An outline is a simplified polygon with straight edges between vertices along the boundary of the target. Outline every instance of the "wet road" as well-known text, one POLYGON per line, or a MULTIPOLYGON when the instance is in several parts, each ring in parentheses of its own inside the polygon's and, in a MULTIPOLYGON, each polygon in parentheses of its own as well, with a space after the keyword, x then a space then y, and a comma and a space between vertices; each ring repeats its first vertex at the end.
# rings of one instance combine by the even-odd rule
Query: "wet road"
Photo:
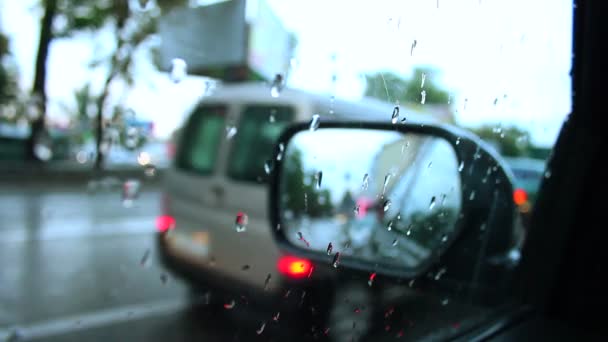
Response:
MULTIPOLYGON (((241 307, 229 312, 220 305, 207 305, 205 296, 192 297, 186 284, 166 273, 158 263, 155 253, 154 219, 158 213, 161 194, 157 185, 143 183, 142 192, 133 207, 125 208, 121 200, 120 184, 116 187, 90 191, 83 185, 42 187, 0 184, 0 340, 65 341, 240 341, 261 340, 266 341, 297 340, 292 327, 280 321, 267 323, 264 330, 258 335, 262 318, 244 311, 243 315, 255 318, 248 323, 231 319, 241 307)), ((329 335, 337 341, 350 340, 355 325, 353 317, 359 317, 358 330, 372 317, 353 310, 353 299, 358 297, 362 290, 352 292, 341 290, 343 299, 336 299, 336 304, 346 303, 345 309, 336 309, 337 324, 329 335), (344 339, 337 338, 341 321, 346 325, 340 334, 344 339)), ((406 304, 417 312, 440 312, 446 316, 444 322, 452 322, 463 313, 461 308, 446 310, 435 298, 430 305, 427 300, 417 302, 413 296, 406 304)), ((395 328, 385 331, 384 325, 380 336, 394 338, 395 328)), ((404 312, 399 321, 401 326, 410 320, 411 314, 404 312)), ((375 316, 384 317, 384 312, 378 312, 375 316)), ((426 326, 419 321, 418 327, 426 326)), ((430 318, 436 315, 424 314, 430 318)))

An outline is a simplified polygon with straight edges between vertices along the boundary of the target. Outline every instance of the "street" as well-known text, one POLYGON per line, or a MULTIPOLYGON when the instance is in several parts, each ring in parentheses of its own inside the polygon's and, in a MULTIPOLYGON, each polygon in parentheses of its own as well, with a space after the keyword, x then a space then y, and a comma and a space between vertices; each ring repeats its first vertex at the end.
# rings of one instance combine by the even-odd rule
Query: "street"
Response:
MULTIPOLYGON (((188 297, 187 286, 163 272, 155 256, 154 219, 158 213, 160 194, 157 184, 147 188, 144 182, 142 192, 132 208, 125 208, 121 202, 120 189, 106 189, 90 192, 83 184, 58 187, 2 185, 0 196, 1 235, 0 242, 0 340, 72 341, 93 340, 121 340, 138 341, 161 340, 190 340, 197 337, 204 337, 208 340, 224 340, 238 336, 239 330, 225 328, 225 320, 211 319, 202 302, 198 307, 188 297), (222 336, 228 330, 231 336, 222 336)), ((249 330, 255 335, 255 327, 249 330)))

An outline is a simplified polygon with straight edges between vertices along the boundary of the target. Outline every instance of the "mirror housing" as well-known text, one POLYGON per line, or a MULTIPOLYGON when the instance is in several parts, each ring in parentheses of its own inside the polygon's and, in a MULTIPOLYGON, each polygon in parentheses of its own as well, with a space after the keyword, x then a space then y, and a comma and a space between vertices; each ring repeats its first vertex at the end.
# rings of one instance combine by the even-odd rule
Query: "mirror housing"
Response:
MULTIPOLYGON (((440 125, 418 124, 401 124, 322 122, 316 131, 310 132, 308 123, 297 124, 288 128, 278 139, 270 182, 270 197, 269 214, 275 239, 282 250, 290 254, 300 256, 331 267, 336 260, 336 252, 340 252, 344 246, 334 246, 326 252, 317 245, 312 248, 304 235, 294 230, 286 220, 286 211, 282 200, 285 169, 291 141, 305 133, 313 135, 330 129, 348 132, 374 131, 394 135, 425 137, 443 142, 452 149, 458 172, 460 193, 456 194, 460 209, 454 221, 454 226, 446 231, 441 231, 441 243, 432 245, 430 253, 416 265, 406 267, 405 263, 392 262, 387 258, 361 257, 354 253, 338 256, 340 267, 381 274, 400 279, 414 279, 430 271, 441 262, 442 267, 446 267, 459 278, 479 282, 481 278, 497 276, 484 271, 485 265, 470 267, 481 262, 503 265, 508 254, 518 242, 520 232, 516 229, 516 207, 512 200, 513 188, 512 176, 504 161, 489 146, 467 131, 440 125)), ((326 145, 326 151, 334 153, 337 159, 348 151, 339 151, 340 145, 326 145)), ((384 188, 378 198, 384 203, 388 197, 384 188)), ((420 200, 429 207, 429 198, 420 200)), ((320 175, 326 178, 330 170, 320 175)), ((439 197, 430 200, 440 202, 439 197)))

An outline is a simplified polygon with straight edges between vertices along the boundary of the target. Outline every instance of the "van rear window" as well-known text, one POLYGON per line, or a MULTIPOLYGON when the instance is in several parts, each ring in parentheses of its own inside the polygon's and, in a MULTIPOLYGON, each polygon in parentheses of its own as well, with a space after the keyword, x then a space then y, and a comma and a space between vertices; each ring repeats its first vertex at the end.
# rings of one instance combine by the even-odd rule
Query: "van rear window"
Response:
POLYGON ((286 106, 249 106, 244 108, 239 123, 238 132, 232 147, 228 168, 228 176, 233 179, 242 181, 255 182, 265 181, 267 177, 264 170, 264 163, 271 157, 276 141, 281 133, 294 118, 294 108, 286 106))
POLYGON ((200 106, 195 111, 190 118, 183 136, 180 142, 180 150, 177 160, 177 167, 184 170, 192 171, 203 174, 209 174, 213 172, 217 158, 219 146, 224 132, 226 112, 227 110, 225 106, 200 106))

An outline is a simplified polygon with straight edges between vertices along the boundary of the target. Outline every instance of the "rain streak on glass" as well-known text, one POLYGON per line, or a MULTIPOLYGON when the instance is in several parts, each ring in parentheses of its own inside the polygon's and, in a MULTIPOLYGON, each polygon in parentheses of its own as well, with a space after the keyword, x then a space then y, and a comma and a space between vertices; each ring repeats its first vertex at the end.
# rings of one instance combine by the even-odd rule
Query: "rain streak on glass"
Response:
POLYGON ((340 258, 340 254, 339 252, 335 252, 337 253, 335 254, 332 262, 332 266, 335 268, 337 268, 339 264, 340 258))
POLYGON ((270 92, 272 97, 275 98, 279 97, 281 92, 283 89, 284 85, 283 81, 283 76, 280 74, 276 74, 274 79, 271 85, 271 88, 270 92))
POLYGON ((327 247, 327 255, 331 255, 333 248, 333 246, 331 242, 330 242, 327 247))
POLYGON ((391 122, 392 124, 396 124, 398 122, 399 114, 400 109, 399 106, 395 106, 393 110, 391 118, 391 122))
POLYGON ((460 143, 461 138, 459 137, 458 137, 455 142, 456 145, 459 145, 460 143))
POLYGON ((390 173, 386 175, 384 179, 382 194, 384 194, 386 190, 386 188, 392 177, 392 173, 391 175, 390 173))
POLYGON ((421 99, 420 103, 424 105, 426 100, 426 92, 427 91, 423 90, 421 92, 421 99))
POLYGON ((458 170, 460 172, 462 172, 464 168, 464 161, 461 161, 459 165, 458 170))
POLYGON ((232 138, 236 135, 237 131, 237 130, 236 126, 227 126, 226 129, 226 139, 230 140, 232 138))
POLYGON ((224 309, 229 310, 233 309, 235 306, 235 302, 236 301, 232 300, 228 303, 226 303, 222 306, 224 306, 224 309))
POLYGON ((391 231, 392 230, 393 222, 394 221, 390 220, 387 225, 387 227, 386 227, 388 231, 391 231))
POLYGON ((320 189, 322 183, 322 179, 323 175, 322 171, 318 171, 315 175, 316 187, 316 189, 320 189))
POLYGON ((238 212, 236 216, 235 223, 235 229, 237 233, 245 232, 247 228, 248 220, 248 216, 246 213, 242 212, 238 212))
POLYGON ((429 210, 431 210, 435 207, 436 203, 436 197, 434 196, 432 196, 429 206, 429 210))
POLYGON ((278 148, 279 150, 277 155, 276 158, 277 161, 281 161, 283 156, 284 149, 284 145, 283 143, 279 143, 278 148))
POLYGON ((417 44, 417 40, 413 40, 412 45, 411 43, 411 48, 410 55, 413 56, 414 49, 416 48, 417 44))
POLYGON ((269 160, 266 161, 264 165, 264 170, 267 175, 269 175, 272 171, 274 168, 274 161, 269 159, 269 160))
POLYGON ((367 190, 369 185, 369 174, 367 173, 363 176, 362 185, 362 190, 367 190))
POLYGON ((185 61, 183 59, 179 58, 174 58, 171 63, 170 79, 175 83, 179 83, 180 82, 186 77, 187 73, 187 65, 185 61))
POLYGON ((428 163, 427 168, 431 168, 432 166, 432 161, 428 163))
POLYGON ((384 212, 388 211, 390 208, 392 203, 391 203, 390 199, 387 199, 383 204, 383 208, 384 212))
POLYGON ((392 246, 396 246, 398 243, 398 239, 394 239, 392 243, 392 246))
POLYGON ((551 172, 552 171, 548 170, 544 173, 544 177, 548 179, 549 178, 551 177, 551 172))
POLYGON ((161 273, 160 278, 161 281, 163 285, 166 285, 169 279, 167 274, 165 273, 161 273))
POLYGON ((421 88, 424 88, 424 86, 426 78, 426 74, 424 73, 422 73, 421 78, 421 88))
POLYGON ((368 280, 368 286, 372 286, 376 276, 376 275, 375 271, 374 273, 370 274, 370 276, 368 280))
POLYGON ((263 323, 262 324, 258 330, 256 330, 257 335, 258 335, 262 334, 265 328, 266 324, 265 322, 263 323))
POLYGON ((354 209, 353 210, 353 211, 356 216, 358 215, 360 210, 360 206, 358 205, 356 205, 354 209))
POLYGON ((471 191, 469 198, 469 200, 474 200, 475 198, 475 191, 473 191, 475 190, 471 191))
POLYGON ((146 249, 146 250, 143 255, 140 261, 140 266, 143 267, 148 267, 149 265, 150 249, 146 249))
POLYGON ((151 164, 146 164, 144 167, 144 175, 148 178, 153 178, 156 174, 156 169, 155 165, 151 164))
POLYGON ((320 122, 320 117, 318 114, 314 114, 310 122, 309 129, 311 131, 315 131, 318 129, 320 122))
POLYGON ((264 283, 264 290, 267 290, 269 284, 272 277, 270 273, 268 273, 264 283))

